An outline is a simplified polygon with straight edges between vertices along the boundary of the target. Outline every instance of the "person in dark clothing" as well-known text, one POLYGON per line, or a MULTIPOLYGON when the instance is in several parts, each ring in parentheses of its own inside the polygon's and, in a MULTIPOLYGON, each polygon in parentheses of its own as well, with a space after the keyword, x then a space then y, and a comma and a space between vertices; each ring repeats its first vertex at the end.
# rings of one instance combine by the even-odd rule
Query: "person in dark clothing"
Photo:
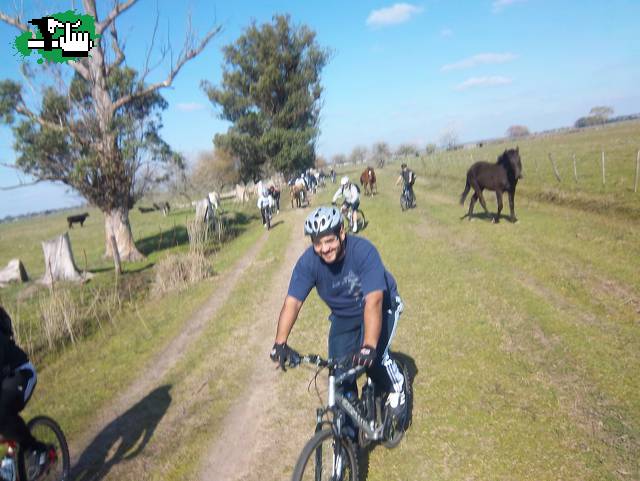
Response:
POLYGON ((412 170, 408 168, 406 162, 401 165, 401 172, 396 182, 396 186, 402 181, 403 185, 403 189, 407 189, 411 197, 411 207, 415 207, 415 195, 413 190, 413 186, 415 182, 416 178, 415 174, 412 170))
POLYGON ((23 410, 31 397, 37 381, 36 371, 25 352, 15 343, 11 319, 4 308, 0 305, 0 433, 4 438, 16 441, 22 449, 26 449, 28 454, 32 456, 43 471, 48 460, 47 446, 35 439, 27 427, 19 412, 23 410))

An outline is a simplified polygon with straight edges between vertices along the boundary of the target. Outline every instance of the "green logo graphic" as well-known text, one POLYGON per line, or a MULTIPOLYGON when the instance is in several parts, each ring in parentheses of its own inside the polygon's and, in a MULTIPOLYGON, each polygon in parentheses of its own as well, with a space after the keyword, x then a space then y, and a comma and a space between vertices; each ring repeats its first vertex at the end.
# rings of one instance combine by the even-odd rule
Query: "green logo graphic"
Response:
POLYGON ((14 46, 20 55, 26 58, 34 51, 41 55, 37 63, 50 62, 60 63, 77 60, 81 57, 87 57, 97 38, 95 31, 95 20, 92 16, 79 14, 72 10, 54 14, 41 18, 33 19, 28 23, 37 27, 37 32, 25 32, 15 38, 14 46))

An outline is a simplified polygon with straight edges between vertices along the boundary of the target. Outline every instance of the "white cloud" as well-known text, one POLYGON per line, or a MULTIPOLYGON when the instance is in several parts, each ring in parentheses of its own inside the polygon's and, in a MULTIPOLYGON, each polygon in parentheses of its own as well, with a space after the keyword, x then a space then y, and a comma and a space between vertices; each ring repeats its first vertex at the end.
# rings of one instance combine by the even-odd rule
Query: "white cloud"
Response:
POLYGON ((523 3, 527 1, 528 0, 495 0, 492 4, 492 9, 493 13, 497 13, 501 12, 504 8, 508 7, 517 3, 523 3))
POLYGON ((191 102, 189 103, 178 103, 177 105, 177 109, 184 112, 191 112, 201 110, 205 108, 205 106, 199 103, 195 102, 191 102))
POLYGON ((410 20, 411 17, 422 12, 423 8, 415 5, 404 3, 397 3, 390 7, 372 11, 369 15, 366 21, 367 26, 380 27, 391 25, 400 24, 410 20))
POLYGON ((512 79, 507 77, 497 76, 491 76, 487 77, 476 77, 470 78, 455 87, 455 90, 460 91, 466 90, 471 88, 480 87, 487 87, 494 86, 507 85, 512 83, 512 79))
POLYGON ((451 29, 447 28, 443 28, 440 33, 441 36, 445 38, 448 38, 453 36, 453 32, 451 29))
POLYGON ((481 65, 490 64, 499 64, 509 62, 519 57, 517 55, 510 53, 481 53, 454 63, 445 65, 441 67, 441 71, 446 71, 471 68, 481 65))

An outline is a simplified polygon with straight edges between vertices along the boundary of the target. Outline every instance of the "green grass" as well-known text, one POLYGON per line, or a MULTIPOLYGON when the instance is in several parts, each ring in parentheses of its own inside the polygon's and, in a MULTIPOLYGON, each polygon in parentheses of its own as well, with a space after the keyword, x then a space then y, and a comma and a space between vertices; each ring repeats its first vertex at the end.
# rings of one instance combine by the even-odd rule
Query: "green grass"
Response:
MULTIPOLYGON (((103 325, 111 321, 117 310, 107 300, 113 298, 120 299, 119 304, 133 305, 146 302, 149 287, 153 280, 154 273, 152 268, 157 261, 168 254, 187 251, 188 247, 187 222, 193 218, 193 210, 175 210, 165 217, 158 211, 142 215, 138 210, 131 210, 130 218, 137 247, 147 256, 143 261, 123 264, 124 275, 116 283, 113 262, 110 258, 104 258, 104 223, 102 214, 95 209, 89 209, 90 215, 82 228, 77 226, 68 231, 77 268, 95 273, 93 279, 87 284, 58 283, 56 288, 69 292, 80 313, 79 336, 91 335, 103 325)), ((36 282, 44 273, 44 262, 41 242, 55 237, 67 231, 66 216, 68 212, 39 216, 16 222, 0 224, 0 265, 4 265, 12 258, 22 259, 31 280, 26 284, 12 284, 0 291, 0 301, 11 314, 20 339, 37 361, 46 363, 49 350, 41 325, 41 304, 51 297, 49 289, 36 282)), ((257 217, 249 205, 239 208, 228 204, 227 228, 231 236, 241 234, 257 217)), ((215 241, 208 247, 214 252, 220 249, 221 245, 215 241)))
MULTIPOLYGON (((84 430, 94 414, 140 375, 140 371, 148 361, 178 334, 184 322, 218 288, 218 277, 212 277, 185 291, 173 293, 147 302, 121 312, 113 324, 108 324, 77 345, 49 358, 47 364, 37 365, 39 378, 37 391, 27 410, 27 415, 45 412, 58 420, 71 439, 84 430)), ((257 240, 262 233, 261 226, 254 224, 242 235, 221 250, 213 259, 215 271, 221 273, 229 269, 257 240)))
MULTIPOLYGON (((515 198, 519 223, 459 220, 467 209, 457 204, 471 160, 493 160, 512 142, 408 161, 420 174, 416 189, 418 208, 402 213, 399 206, 400 188, 393 186, 399 169, 393 164, 377 171, 380 195, 361 200, 369 224, 362 235, 374 241, 386 266, 396 278, 406 306, 393 347, 411 358, 416 366, 413 424, 401 445, 393 451, 377 446, 369 455, 368 480, 640 480, 640 279, 638 275, 640 207, 632 186, 640 122, 628 123, 518 142, 526 173, 515 198), (602 187, 599 151, 607 152, 607 184, 602 187), (563 181, 556 182, 546 153, 556 158, 563 181), (573 182, 571 155, 577 153, 579 182, 573 182)), ((144 479, 194 479, 205 448, 218 432, 230 405, 239 397, 251 366, 240 360, 254 355, 239 356, 249 339, 251 323, 262 302, 276 294, 270 287, 270 278, 282 261, 291 229, 301 228, 286 222, 272 231, 257 264, 248 269, 234 291, 231 302, 223 307, 202 336, 162 382, 170 388, 171 403, 164 415, 179 422, 180 429, 169 431, 158 428, 136 462, 145 467, 144 479)), ((215 278, 186 291, 127 310, 114 326, 109 325, 47 360, 28 413, 45 412, 59 418, 73 438, 94 413, 133 379, 136 371, 177 334, 184 320, 216 289, 215 278)), ((277 389, 282 402, 264 434, 278 440, 265 458, 257 461, 267 479, 288 479, 303 442, 312 435, 318 399, 306 391, 311 372, 300 369, 279 377, 277 389)), ((289 342, 300 351, 326 353, 327 309, 314 293, 307 300, 289 342)), ((263 229, 251 222, 244 234, 222 249, 213 260, 217 270, 225 271, 261 236, 263 229)), ((0 246, 9 250, 14 242, 41 234, 36 223, 16 235, 18 224, 0 225, 0 246)), ((100 266, 101 233, 79 232, 94 238, 85 242, 90 265, 100 266)), ((135 235, 150 239, 159 227, 143 217, 132 221, 135 235)), ((140 470, 126 471, 132 464, 123 463, 112 472, 114 479, 134 479, 140 470)), ((327 202, 338 185, 329 184, 313 203, 327 202)), ((22 259, 37 259, 39 246, 35 241, 22 259)), ((360 166, 346 170, 353 179, 359 177, 360 166)), ((75 251, 85 244, 77 237, 71 237, 75 251)), ((495 211, 495 196, 487 196, 490 211, 495 211)), ((150 263, 170 249, 150 254, 150 263)), ((167 232, 173 226, 170 218, 162 229, 167 232)))

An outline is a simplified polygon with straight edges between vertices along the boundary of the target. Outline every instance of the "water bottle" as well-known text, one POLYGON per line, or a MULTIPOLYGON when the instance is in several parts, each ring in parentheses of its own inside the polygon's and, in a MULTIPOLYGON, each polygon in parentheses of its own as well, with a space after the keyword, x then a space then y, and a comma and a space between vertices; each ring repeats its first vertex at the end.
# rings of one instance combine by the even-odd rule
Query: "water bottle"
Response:
POLYGON ((14 458, 9 456, 5 456, 0 463, 0 479, 3 481, 16 481, 16 469, 15 462, 14 458))

